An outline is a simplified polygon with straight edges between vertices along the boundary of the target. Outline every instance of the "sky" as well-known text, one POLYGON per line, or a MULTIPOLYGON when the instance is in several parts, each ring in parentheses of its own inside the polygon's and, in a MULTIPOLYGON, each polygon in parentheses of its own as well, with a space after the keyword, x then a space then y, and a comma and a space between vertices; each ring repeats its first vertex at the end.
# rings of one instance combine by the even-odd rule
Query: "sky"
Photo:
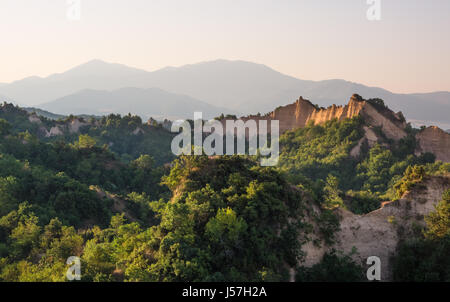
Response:
POLYGON ((167 66, 179 66, 217 59, 243 60, 264 64, 282 73, 306 80, 343 79, 371 86, 377 86, 399 93, 450 91, 450 0, 380 0, 380 20, 371 21, 367 19, 368 0, 132 0, 80 0, 80 20, 71 20, 68 16, 75 16, 71 0, 0 0, 0 83, 7 83, 30 76, 46 76, 63 71, 93 59, 99 59, 152 71, 167 66))

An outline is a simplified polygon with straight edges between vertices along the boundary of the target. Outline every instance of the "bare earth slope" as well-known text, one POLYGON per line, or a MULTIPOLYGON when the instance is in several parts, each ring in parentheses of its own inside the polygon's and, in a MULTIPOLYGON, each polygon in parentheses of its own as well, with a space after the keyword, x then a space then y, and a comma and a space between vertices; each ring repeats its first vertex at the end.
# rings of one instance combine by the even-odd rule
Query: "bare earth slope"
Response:
POLYGON ((430 152, 435 154, 437 160, 440 160, 444 162, 450 162, 450 134, 435 126, 431 126, 423 130, 415 136, 419 145, 416 150, 416 155, 425 152, 430 152))
POLYGON ((391 262, 391 257, 394 253, 400 240, 411 236, 415 225, 424 225, 424 216, 431 212, 440 200, 444 191, 450 187, 450 175, 444 176, 427 176, 422 183, 413 188, 410 192, 406 192, 402 198, 393 202, 387 202, 379 209, 364 215, 357 215, 343 209, 338 210, 341 217, 340 228, 336 235, 336 243, 332 246, 317 246, 311 243, 304 245, 302 249, 306 254, 306 260, 299 265, 311 266, 320 261, 324 253, 334 248, 345 253, 351 253, 355 247, 358 252, 352 257, 355 261, 365 264, 368 256, 378 256, 381 261, 381 281, 388 281, 392 279, 391 262))

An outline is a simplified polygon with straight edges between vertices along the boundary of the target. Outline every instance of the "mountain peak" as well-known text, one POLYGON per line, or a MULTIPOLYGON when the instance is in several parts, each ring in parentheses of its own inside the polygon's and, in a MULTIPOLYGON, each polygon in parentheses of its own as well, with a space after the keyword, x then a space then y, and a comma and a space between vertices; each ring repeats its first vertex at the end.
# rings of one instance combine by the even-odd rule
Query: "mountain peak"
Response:
POLYGON ((85 63, 86 64, 112 64, 110 63, 109 63, 100 59, 95 58, 93 59, 92 59, 85 63))
POLYGON ((77 67, 81 66, 98 65, 104 65, 113 64, 111 63, 107 62, 100 59, 94 59, 96 58, 92 59, 76 66, 77 67))
POLYGON ((94 74, 95 75, 103 75, 107 74, 111 72, 116 73, 145 72, 145 71, 124 65, 115 63, 111 63, 98 59, 93 59, 70 69, 62 74, 78 73, 82 74, 81 73, 90 75, 94 74))

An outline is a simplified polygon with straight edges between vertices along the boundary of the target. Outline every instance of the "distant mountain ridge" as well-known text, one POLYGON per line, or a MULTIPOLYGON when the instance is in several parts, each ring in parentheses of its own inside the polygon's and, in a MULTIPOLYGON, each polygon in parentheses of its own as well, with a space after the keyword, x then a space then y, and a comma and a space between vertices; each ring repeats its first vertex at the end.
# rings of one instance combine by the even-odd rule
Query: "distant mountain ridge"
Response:
MULTIPOLYGON (((246 114, 258 112, 265 113, 276 107, 289 104, 301 95, 322 107, 332 104, 342 105, 354 92, 366 98, 382 98, 390 108, 396 111, 402 111, 408 118, 430 124, 450 124, 450 92, 442 92, 407 94, 396 94, 381 88, 367 86, 342 80, 311 81, 298 79, 278 72, 264 65, 242 61, 219 60, 176 67, 168 67, 151 72, 119 64, 107 63, 100 60, 93 60, 62 73, 55 74, 45 78, 31 77, 0 86, 0 94, 17 103, 32 106, 51 102, 56 105, 54 101, 87 89, 112 91, 128 87, 145 89, 158 88, 171 93, 184 95, 216 107, 225 108, 241 114, 246 114)), ((57 112, 51 106, 46 109, 57 112)), ((89 115, 95 112, 84 112, 89 115)))
POLYGON ((194 112, 199 111, 203 113, 204 118, 213 118, 221 112, 226 112, 233 113, 233 111, 213 106, 185 95, 173 94, 157 88, 142 89, 140 88, 121 88, 121 89, 110 91, 86 89, 70 95, 63 97, 51 102, 40 105, 42 109, 65 115, 81 115, 87 113, 94 115, 107 115, 112 113, 125 115, 129 113, 138 115, 145 119, 151 118, 192 119, 194 112))
POLYGON ((56 120, 61 119, 66 117, 65 115, 55 114, 51 112, 43 110, 38 108, 30 107, 21 108, 29 113, 34 113, 38 116, 47 118, 51 120, 56 120))

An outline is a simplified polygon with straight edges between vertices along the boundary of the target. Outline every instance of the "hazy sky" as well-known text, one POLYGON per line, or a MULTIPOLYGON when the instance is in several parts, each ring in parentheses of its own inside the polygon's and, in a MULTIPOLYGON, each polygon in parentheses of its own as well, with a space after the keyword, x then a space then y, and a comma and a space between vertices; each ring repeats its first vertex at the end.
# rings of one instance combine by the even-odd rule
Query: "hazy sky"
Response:
POLYGON ((381 21, 367 21, 366 12, 369 7, 365 0, 155 0, 81 0, 81 21, 69 21, 67 17, 67 0, 0 0, 0 82, 8 82, 34 75, 44 76, 62 71, 95 58, 137 67, 151 71, 166 66, 177 66, 221 58, 245 60, 265 64, 283 73, 303 79, 318 80, 340 78, 373 86, 379 86, 395 92, 424 92, 450 89, 450 0, 381 0, 381 21))

